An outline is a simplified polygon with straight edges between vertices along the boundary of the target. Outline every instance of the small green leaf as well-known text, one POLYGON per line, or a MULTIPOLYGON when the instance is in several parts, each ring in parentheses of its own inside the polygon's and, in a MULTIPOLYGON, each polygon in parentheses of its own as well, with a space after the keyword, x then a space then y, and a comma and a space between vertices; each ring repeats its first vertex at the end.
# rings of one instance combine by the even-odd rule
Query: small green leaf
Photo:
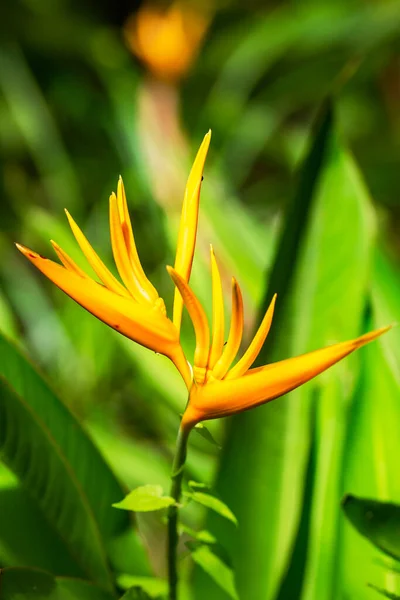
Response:
POLYGON ((129 493, 123 500, 112 505, 113 507, 124 510, 139 512, 157 511, 172 505, 176 503, 173 498, 168 496, 163 496, 163 488, 159 485, 146 485, 137 488, 129 493))
POLYGON ((209 546, 203 545, 194 550, 191 555, 194 561, 214 580, 216 584, 224 590, 229 596, 235 600, 239 600, 235 585, 233 571, 217 556, 211 551, 209 546))
POLYGON ((387 591, 372 584, 369 584, 369 587, 382 595, 387 598, 391 600, 400 600, 400 596, 398 595, 387 591))
POLYGON ((191 492, 185 492, 185 496, 206 507, 218 513, 218 514, 234 523, 237 527, 238 523, 236 517, 226 504, 219 499, 209 494, 203 492, 193 491, 191 492))
POLYGON ((141 590, 141 593, 145 593, 144 598, 157 598, 162 595, 167 593, 168 585, 165 580, 153 577, 147 577, 135 576, 128 574, 122 574, 117 577, 117 582, 120 587, 128 590, 127 594, 123 597, 125 600, 141 599, 142 595, 135 596, 134 593, 139 593, 134 590, 141 590), (129 596, 130 591, 133 595, 129 596))
POLYGON ((212 535, 209 531, 205 530, 198 531, 198 532, 183 524, 179 524, 179 529, 181 533, 185 533, 190 536, 194 539, 200 542, 207 544, 216 544, 217 540, 214 535, 212 535))
POLYGON ((121 600, 151 600, 151 596, 148 595, 142 588, 138 587, 134 587, 127 591, 120 599, 121 600))
POLYGON ((194 430, 202 437, 209 442, 214 445, 220 450, 221 446, 215 439, 210 432, 202 423, 199 423, 195 425, 194 430))
POLYGON ((343 508, 347 517, 360 534, 366 537, 369 541, 388 555, 397 560, 400 560, 400 506, 395 504, 382 502, 360 498, 348 495, 343 499, 343 508))
POLYGON ((209 489, 209 487, 207 484, 190 480, 188 483, 189 487, 193 489, 197 488, 202 489, 209 489))

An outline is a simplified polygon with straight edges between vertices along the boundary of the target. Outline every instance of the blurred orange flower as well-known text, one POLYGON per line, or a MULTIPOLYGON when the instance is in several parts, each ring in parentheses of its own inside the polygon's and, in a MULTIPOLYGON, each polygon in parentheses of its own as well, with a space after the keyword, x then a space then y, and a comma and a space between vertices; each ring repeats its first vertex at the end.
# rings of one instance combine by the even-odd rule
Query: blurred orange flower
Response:
POLYGON ((158 78, 169 81, 176 81, 186 74, 193 62, 208 26, 209 20, 204 12, 200 12, 182 2, 175 2, 167 10, 149 3, 141 7, 138 12, 130 17, 125 24, 124 32, 127 43, 132 52, 138 56, 146 65, 150 72, 158 78))

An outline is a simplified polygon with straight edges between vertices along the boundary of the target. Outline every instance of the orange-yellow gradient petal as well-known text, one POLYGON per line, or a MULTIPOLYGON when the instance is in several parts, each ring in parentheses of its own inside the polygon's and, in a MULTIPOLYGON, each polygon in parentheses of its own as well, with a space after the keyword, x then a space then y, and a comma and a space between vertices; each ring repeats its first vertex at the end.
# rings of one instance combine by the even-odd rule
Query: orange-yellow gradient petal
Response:
POLYGON ((64 266, 67 269, 86 279, 88 276, 58 244, 55 241, 51 240, 50 241, 57 255, 64 266))
POLYGON ((174 362, 189 387, 191 378, 190 371, 179 343, 176 329, 170 321, 154 309, 137 304, 131 299, 117 295, 100 284, 88 278, 84 279, 79 275, 48 259, 42 257, 28 248, 17 244, 18 249, 45 275, 63 291, 80 305, 102 321, 127 337, 156 352, 166 355, 174 362))
POLYGON ((110 196, 110 233, 114 259, 120 276, 126 287, 136 301, 143 304, 151 302, 151 298, 141 285, 132 266, 125 241, 123 233, 119 210, 116 196, 113 192, 110 196))
MULTIPOLYGON (((174 269, 186 282, 189 282, 195 247, 197 232, 200 193, 204 167, 211 139, 211 130, 205 136, 197 154, 187 181, 182 210, 174 269)), ((180 330, 183 304, 181 295, 178 290, 175 290, 173 313, 173 321, 176 327, 180 330)))
POLYGON ((302 385, 330 367, 357 349, 375 339, 387 331, 391 327, 385 327, 364 335, 356 339, 334 345, 302 355, 251 370, 239 378, 213 382, 203 386, 192 386, 189 403, 183 417, 183 426, 190 427, 202 420, 212 419, 231 415, 255 407, 281 396, 302 385))
POLYGON ((99 278, 108 289, 122 296, 129 297, 129 293, 112 274, 107 268, 94 250, 85 236, 68 211, 65 209, 68 220, 73 233, 82 251, 93 269, 99 278))
POLYGON ((135 242, 129 213, 127 203, 125 189, 121 175, 119 178, 117 190, 117 201, 120 219, 121 227, 132 269, 140 285, 147 293, 149 298, 154 302, 156 302, 158 298, 158 294, 155 288, 147 278, 142 267, 138 254, 135 242))
POLYGON ((269 332, 272 322, 275 304, 277 295, 275 294, 267 310, 263 320, 258 330, 248 348, 242 357, 238 362, 226 375, 226 379, 233 379, 242 375, 248 370, 256 359, 262 347, 269 332))
POLYGON ((205 312, 195 294, 184 280, 173 268, 168 266, 167 270, 180 293, 191 318, 195 332, 196 342, 196 346, 194 356, 194 376, 197 381, 202 381, 205 376, 209 353, 210 333, 207 318, 205 312))
POLYGON ((243 299, 239 285, 236 280, 232 277, 232 311, 230 329, 227 343, 220 358, 217 362, 212 372, 213 377, 217 379, 222 379, 227 372, 232 362, 235 358, 240 346, 242 338, 244 322, 243 309, 243 299))
POLYGON ((209 356, 207 368, 212 370, 222 353, 224 344, 224 306, 222 285, 218 265, 216 261, 212 245, 211 247, 211 260, 212 282, 212 339, 209 356))

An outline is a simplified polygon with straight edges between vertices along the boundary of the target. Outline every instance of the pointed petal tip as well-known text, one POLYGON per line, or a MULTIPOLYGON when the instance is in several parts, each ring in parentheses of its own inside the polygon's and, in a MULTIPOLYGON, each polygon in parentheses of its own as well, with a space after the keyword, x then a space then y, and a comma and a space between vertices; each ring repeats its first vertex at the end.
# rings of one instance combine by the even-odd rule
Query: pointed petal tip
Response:
POLYGON ((15 242, 15 245, 20 252, 24 254, 28 251, 28 248, 17 242, 15 242))
POLYGON ((356 348, 364 345, 374 340, 382 335, 388 331, 392 328, 392 324, 389 325, 381 328, 380 328, 371 332, 369 332, 354 340, 354 345, 356 348))

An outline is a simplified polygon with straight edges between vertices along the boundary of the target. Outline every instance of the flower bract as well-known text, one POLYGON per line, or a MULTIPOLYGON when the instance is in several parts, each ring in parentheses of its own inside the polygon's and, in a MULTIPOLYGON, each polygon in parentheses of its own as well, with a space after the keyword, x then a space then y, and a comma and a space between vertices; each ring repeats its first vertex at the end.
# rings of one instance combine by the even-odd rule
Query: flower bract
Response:
MULTIPOLYGON (((61 264, 56 263, 17 243, 18 249, 45 275, 70 297, 102 321, 127 337, 146 347, 171 359, 181 374, 189 389, 192 379, 191 370, 182 350, 179 333, 182 310, 182 301, 178 294, 175 299, 173 322, 167 317, 165 303, 145 274, 138 255, 128 209, 124 186, 121 177, 118 182, 117 193, 111 193, 109 206, 110 216, 110 237, 114 259, 121 281, 118 280, 104 264, 70 214, 66 212, 72 231, 82 251, 100 281, 95 280, 85 273, 55 241, 51 242, 61 264)), ((204 165, 212 133, 208 131, 200 147, 187 182, 183 205, 176 255, 175 267, 183 281, 188 282, 190 277, 196 238, 200 190, 204 165)))
POLYGON ((259 328, 244 354, 235 365, 231 367, 241 344, 243 329, 243 302, 240 288, 236 280, 232 279, 232 317, 227 341, 224 345, 224 307, 221 280, 213 250, 211 250, 212 292, 213 305, 212 314, 212 336, 204 310, 196 296, 187 283, 173 268, 167 268, 181 294, 194 326, 196 341, 193 371, 194 378, 187 406, 182 419, 182 428, 191 428, 200 421, 224 417, 250 409, 277 398, 304 384, 362 346, 386 332, 391 327, 385 327, 371 332, 352 340, 332 345, 303 355, 255 368, 251 368, 262 347, 271 327, 276 297, 274 296, 259 328))

